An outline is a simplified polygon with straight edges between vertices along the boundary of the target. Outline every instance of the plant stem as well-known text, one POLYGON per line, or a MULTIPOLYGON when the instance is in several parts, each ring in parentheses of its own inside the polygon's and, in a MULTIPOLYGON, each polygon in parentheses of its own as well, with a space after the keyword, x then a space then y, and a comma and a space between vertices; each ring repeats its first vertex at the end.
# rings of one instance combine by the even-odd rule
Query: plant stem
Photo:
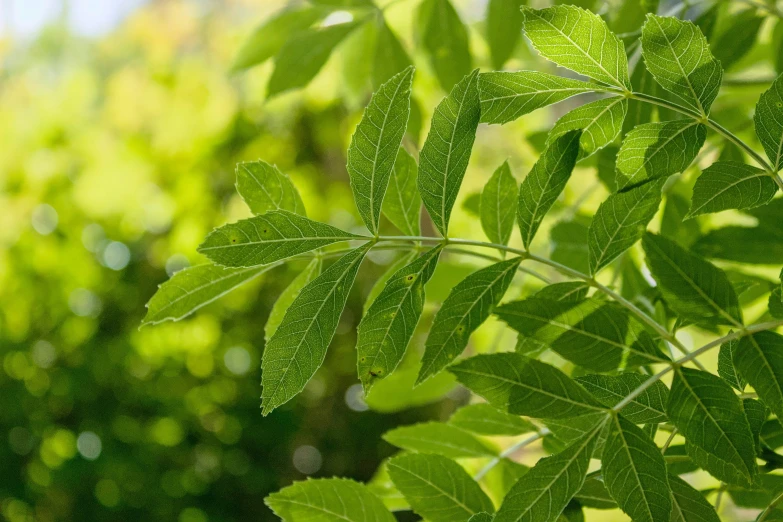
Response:
POLYGON ((477 481, 481 479, 503 459, 511 455, 518 450, 538 440, 551 433, 549 429, 545 428, 541 428, 540 431, 532 436, 522 440, 514 444, 502 452, 499 456, 494 458, 478 472, 476 474, 473 479, 477 481))
POLYGON ((677 434, 678 432, 677 428, 676 427, 671 431, 670 435, 664 444, 661 449, 661 453, 664 454, 677 434))
POLYGON ((772 501, 764 510, 756 520, 756 522, 764 522, 767 518, 773 511, 777 505, 783 501, 783 492, 775 497, 772 501))

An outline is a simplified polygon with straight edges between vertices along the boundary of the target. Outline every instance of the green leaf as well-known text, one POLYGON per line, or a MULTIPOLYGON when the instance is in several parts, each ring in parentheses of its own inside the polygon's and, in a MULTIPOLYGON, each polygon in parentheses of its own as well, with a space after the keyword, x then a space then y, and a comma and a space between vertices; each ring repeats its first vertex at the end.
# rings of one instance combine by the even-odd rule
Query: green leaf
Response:
POLYGON ((448 458, 437 455, 415 454, 404 454, 393 458, 388 463, 389 473, 395 485, 408 501, 414 512, 433 522, 451 522, 457 520, 466 520, 473 515, 482 512, 494 512, 494 506, 482 489, 459 464, 448 458))
POLYGON ((395 370, 400 362, 414 333, 424 306, 425 296, 424 287, 434 272, 442 247, 438 246, 430 250, 393 274, 365 314, 358 327, 357 354, 357 372, 367 394, 376 380, 382 379, 395 370))
POLYGON ((265 214, 246 219, 217 228, 210 233, 197 250, 217 264, 234 267, 246 267, 267 264, 284 259, 331 244, 361 237, 287 211, 272 211, 265 214))
POLYGON ((717 95, 720 87, 723 71, 719 61, 711 54, 709 44, 699 28, 690 21, 685 21, 672 17, 664 17, 648 14, 641 35, 642 53, 647 67, 659 84, 701 114, 708 114, 712 103, 717 95))
POLYGON ((739 341, 737 346, 733 351, 733 361, 736 368, 742 376, 755 390, 760 400, 779 418, 783 418, 783 336, 770 330, 743 337, 739 341))
POLYGON ((511 436, 536 431, 536 427, 529 422, 518 416, 501 411, 487 403, 478 403, 465 406, 457 410, 449 419, 449 423, 460 428, 482 435, 506 435, 511 436))
POLYGON ((625 192, 620 192, 610 195, 599 207, 590 225, 588 232, 588 248, 590 273, 595 274, 638 241, 645 232, 647 226, 657 212, 662 198, 661 191, 665 180, 648 181, 625 192))
POLYGON ((435 316, 431 329, 426 341, 422 364, 417 383, 420 383, 439 372, 464 351, 471 334, 488 318, 493 308, 499 303, 512 281, 522 258, 513 258, 484 268, 469 275, 452 290, 435 316))
POLYGON ((201 308, 225 295, 231 291, 273 268, 274 266, 242 268, 230 268, 209 264, 186 268, 177 272, 167 281, 161 284, 146 306, 147 312, 141 325, 153 325, 168 321, 178 321, 188 316, 201 308))
POLYGON ((543 219, 563 190, 571 175, 579 153, 581 131, 575 130, 566 133, 556 138, 549 144, 522 183, 520 187, 517 208, 517 217, 524 246, 529 248, 538 229, 543 219))
POLYGON ((761 26, 766 17, 758 14, 756 8, 751 8, 738 12, 733 12, 729 18, 729 22, 711 44, 711 48, 715 56, 724 69, 728 70, 736 63, 751 51, 756 41, 761 26))
POLYGON ((704 259, 684 249, 671 240, 648 232, 644 237, 642 243, 647 259, 647 264, 664 298, 673 311, 683 318, 698 323, 702 322, 735 325, 742 323, 742 316, 736 293, 724 272, 704 259))
POLYGON ((643 124, 636 127, 626 135, 617 156, 616 165, 618 173, 617 178, 618 189, 623 190, 639 185, 649 180, 664 179, 686 169, 697 155, 706 138, 706 126, 691 120, 678 120, 643 124))
POLYGON ((418 256, 418 251, 414 250, 406 253, 389 266, 389 268, 376 280, 366 298, 364 305, 364 311, 366 312, 384 289, 386 284, 389 280, 396 272, 415 260, 418 256))
POLYGON ((419 9, 418 18, 419 30, 424 50, 442 88, 447 91, 451 90, 460 80, 470 72, 472 60, 470 53, 468 30, 460 19, 458 14, 449 0, 424 0, 419 9))
POLYGON ((278 297, 270 312, 264 328, 265 340, 268 342, 282 322, 289 308, 301 292, 303 288, 319 275, 322 267, 322 263, 321 259, 317 258, 311 261, 307 266, 288 286, 278 297))
POLYGON ((372 80, 373 86, 377 89, 382 84, 411 65, 411 60, 397 37, 391 30, 382 15, 377 18, 377 31, 374 56, 373 61, 372 80))
POLYGON ((783 74, 774 81, 769 89, 762 94, 756 106, 754 121, 756 133, 765 151, 772 164, 772 168, 777 172, 783 167, 783 116, 782 112, 783 102, 783 74))
POLYGON ((672 494, 672 512, 670 522, 721 522, 712 505, 706 500, 702 494, 676 475, 671 474, 667 477, 672 494))
POLYGON ((751 264, 779 264, 783 256, 783 234, 765 227, 751 227, 730 226, 713 230, 698 239, 691 247, 692 251, 706 257, 734 261, 751 264), (736 246, 742 244, 742 249, 736 246))
MULTIPOLYGON (((604 375, 590 374, 575 379, 601 403, 608 407, 613 407, 638 388, 646 381, 645 376, 638 373, 626 372, 617 375, 604 375)), ((665 406, 668 398, 668 388, 658 380, 621 409, 622 416, 635 424, 655 424, 667 421, 665 406)))
POLYGON ((392 413, 432 403, 440 400, 456 386, 456 378, 452 375, 445 372, 429 380, 420 386, 415 386, 415 382, 420 366, 419 362, 414 360, 413 354, 409 352, 409 358, 415 364, 409 364, 407 358, 403 361, 396 371, 383 380, 376 381, 371 390, 365 397, 365 401, 371 410, 383 413, 392 413))
POLYGON ((742 401, 743 408, 753 436, 755 448, 757 453, 761 452, 760 439, 760 434, 764 424, 769 414, 769 410, 761 401, 750 398, 744 398, 742 401))
POLYGON ((514 208, 518 190, 516 180, 512 174, 507 160, 492 175, 482 191, 480 207, 480 217, 482 228, 491 242, 498 244, 507 245, 513 229, 515 213, 514 208))
POLYGON ((491 61, 493 68, 499 70, 511 56, 519 41, 522 32, 523 18, 520 8, 528 0, 489 0, 486 18, 486 36, 490 51, 491 61))
POLYGON ((744 164, 731 161, 715 162, 704 170, 695 183, 693 190, 692 205, 687 217, 692 217, 703 214, 718 212, 729 209, 745 209, 757 207, 767 203, 773 198, 777 191, 777 186, 775 182, 764 170, 744 164))
POLYGON ((275 166, 259 160, 255 161, 238 163, 236 169, 236 187, 238 192, 253 213, 259 215, 270 211, 279 210, 288 211, 302 216, 306 216, 305 208, 298 191, 288 176, 282 172, 275 166))
POLYGON ((475 514, 468 519, 468 522, 493 522, 493 515, 485 512, 475 514))
POLYGON ((658 447, 644 432, 631 422, 614 413, 611 417, 609 431, 604 448, 602 462, 602 471, 607 489, 623 511, 627 513, 634 521, 647 522, 668 521, 672 508, 671 491, 668 484, 666 464, 658 447))
POLYGON ((494 406, 510 413, 538 418, 559 419, 605 411, 603 407, 583 388, 554 366, 514 353, 498 353, 472 357, 449 367, 449 371, 455 375, 460 383, 485 399, 494 406))
POLYGON ((400 148, 397 155, 392 176, 388 186, 388 191, 384 199, 382 209, 385 216, 402 232, 407 235, 415 236, 420 234, 421 199, 417 187, 418 167, 414 159, 405 149, 400 148))
POLYGON ((406 130, 410 107, 411 88, 414 69, 409 67, 383 84, 372 97, 352 138, 348 151, 347 168, 354 197, 360 214, 370 232, 377 235, 382 205, 402 140, 406 130))
POLYGON ((482 442, 469 432, 452 425, 436 422, 429 422, 398 427, 385 433, 382 437, 389 443, 402 449, 419 452, 436 454, 451 458, 496 456, 497 451, 482 442))
POLYGON ((515 484, 506 496, 494 519, 494 522, 551 522, 556 521, 569 502, 583 485, 593 451, 603 424, 599 425, 558 454, 539 460, 536 465, 515 484))
POLYGON ((262 63, 276 54, 291 36, 311 26, 323 14, 317 9, 305 5, 282 10, 255 29, 248 39, 244 42, 233 62, 232 71, 238 71, 262 63))
POLYGON ((579 503, 586 507, 596 509, 616 509, 617 505, 614 500, 609 494, 602 479, 599 475, 591 475, 592 476, 588 476, 579 492, 574 497, 579 503))
POLYGON ((424 204, 437 228, 445 238, 447 234, 449 218, 467 168, 480 116, 480 109, 477 86, 478 71, 475 70, 459 82, 447 97, 436 107, 428 136, 421 151, 418 183, 418 187, 424 204))
POLYGON ((623 308, 610 302, 596 298, 577 301, 555 301, 534 297, 523 300, 507 303, 497 309, 494 313, 512 328, 524 335, 547 345, 564 358, 586 368, 601 372, 614 370, 621 366, 631 366, 667 360, 659 351, 656 343, 644 327, 623 308))
POLYGON ((739 344, 739 339, 735 339, 721 344, 718 359, 718 374, 733 387, 742 392, 746 386, 746 382, 736 369, 733 360, 733 355, 739 344))
POLYGON ((597 86, 590 83, 536 71, 501 72, 496 71, 479 74, 479 91, 481 103, 481 122, 492 124, 504 124, 545 106, 559 102, 576 95, 594 91, 597 86))
POLYGON ((627 111, 628 104, 626 99, 621 97, 610 97, 588 103, 570 111, 557 121, 548 135, 547 143, 550 144, 554 140, 566 133, 573 130, 581 130, 579 159, 584 159, 614 141, 619 134, 627 111))
POLYGON ((776 288, 770 295, 768 303, 769 312, 771 316, 777 319, 783 319, 783 299, 780 297, 783 296, 783 292, 780 288, 776 288))
POLYGON ((579 302, 586 298, 590 287, 586 282, 580 281, 571 281, 569 282, 555 283, 546 286, 531 296, 536 298, 556 301, 579 302))
POLYGON ((262 363, 262 414, 266 415, 298 394, 321 365, 338 323, 361 262, 371 245, 365 245, 347 253, 302 289, 289 308, 279 326, 265 348, 262 363))
POLYGON ((590 218, 583 215, 577 214, 574 218, 556 223, 550 231, 551 250, 550 259, 581 272, 586 272, 588 268, 588 256, 587 235, 590 218))
POLYGON ((698 465, 719 479, 731 484, 750 485, 756 476, 755 450, 752 434, 739 399, 727 383, 711 373, 680 367, 675 372, 667 406, 668 417, 688 442, 688 453, 698 465))
POLYGON ((628 64, 623 43, 608 28, 604 20, 594 13, 574 6, 562 5, 539 10, 524 7, 522 11, 525 17, 524 27, 527 36, 541 55, 557 64, 601 82, 625 89, 631 88, 628 72, 628 64))
POLYGON ((309 479, 302 482, 298 482, 268 496, 264 501, 273 510, 275 514, 286 522, 298 522, 304 520, 315 522, 394 522, 395 518, 375 495, 365 485, 346 479, 330 478, 328 479, 309 479))
POLYGON ((360 21, 332 25, 327 27, 308 29, 295 33, 282 47, 275 60, 275 66, 267 88, 267 97, 270 98, 282 92, 306 86, 316 75, 327 61, 333 50, 344 38, 360 25, 360 21))

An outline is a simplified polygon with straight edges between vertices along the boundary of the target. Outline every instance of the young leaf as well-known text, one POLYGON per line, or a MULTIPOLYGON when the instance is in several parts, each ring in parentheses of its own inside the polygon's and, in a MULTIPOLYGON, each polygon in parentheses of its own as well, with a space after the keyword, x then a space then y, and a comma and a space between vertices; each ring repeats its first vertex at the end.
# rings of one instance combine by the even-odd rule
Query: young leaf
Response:
POLYGON ((153 325, 168 321, 177 321, 183 319, 202 307, 218 299, 232 290, 242 285, 273 268, 273 266, 242 268, 227 268, 211 264, 206 264, 187 268, 177 272, 167 281, 160 285, 157 291, 146 305, 147 311, 141 325, 153 325))
POLYGON ((424 0, 419 9, 418 20, 423 47, 427 54, 429 61, 442 88, 447 91, 451 90, 471 69, 471 61, 468 30, 460 19, 458 14, 449 0, 424 0))
POLYGON ((542 459, 514 485, 504 499, 502 504, 495 517, 493 522, 554 522, 558 519, 568 503, 581 488, 584 482, 591 456, 603 424, 600 424, 558 454, 542 459))
POLYGON ((701 492, 698 491, 674 474, 669 474, 668 479, 672 494, 672 511, 670 522, 721 522, 712 505, 705 499, 701 492))
POLYGON ((672 17, 664 17, 648 14, 641 35, 642 53, 647 67, 660 85, 677 96, 686 104, 702 114, 708 114, 712 103, 717 95, 720 87, 723 71, 719 61, 711 54, 709 44, 699 28, 690 21, 685 21, 672 17))
POLYGON ((783 116, 780 111, 783 106, 783 74, 774 81, 769 89, 762 94, 756 106, 754 121, 756 133, 766 153, 772 164, 772 168, 777 172, 783 167, 783 116))
POLYGON ((783 336, 770 330, 743 337, 739 341, 737 346, 733 351, 733 361, 736 368, 744 378, 756 391, 760 400, 779 418, 783 418, 783 336))
POLYGON ((501 411, 487 403, 478 403, 465 406, 456 411, 449 420, 450 424, 477 434, 486 435, 518 435, 528 432, 536 431, 536 427, 521 417, 501 411))
POLYGON ((311 261, 307 266, 288 286, 278 297, 270 312, 264 328, 265 340, 268 342, 281 323, 288 309, 292 304, 301 292, 303 288, 319 275, 322 267, 322 263, 321 259, 317 258, 311 261))
POLYGON ((267 96, 270 98, 285 91, 302 87, 308 84, 316 75, 327 61, 333 49, 349 34, 360 25, 359 20, 320 28, 308 29, 295 33, 282 47, 275 60, 275 66, 267 88, 267 96))
POLYGON ((470 336, 489 316, 493 307, 499 303, 509 286, 521 262, 521 258, 515 258, 488 266, 468 276, 453 289, 436 315, 425 345, 425 351, 417 384, 422 382, 440 371, 464 351, 470 336))
POLYGON ((417 187, 418 167, 414 158, 404 149, 399 148, 392 175, 388 187, 388 191, 384 199, 382 209, 385 216, 402 232, 407 235, 415 236, 420 234, 421 199, 417 187))
POLYGON ((604 411, 603 407, 583 388, 555 367, 516 353, 500 353, 496 354, 473 356, 448 368, 465 387, 484 398, 491 404, 510 413, 538 418, 557 419, 567 418, 604 411))
POLYGON ((287 311, 281 324, 265 347, 262 363, 262 414, 266 415, 301 391, 323 361, 328 347, 334 334, 358 269, 371 245, 365 245, 347 253, 302 289, 287 311))
POLYGON ((518 43, 522 31, 523 18, 520 8, 528 0, 489 0, 486 18, 486 35, 489 46, 493 69, 502 69, 505 62, 509 59, 518 43))
POLYGON ((736 368, 733 361, 733 355, 739 344, 739 339, 736 339, 723 343, 720 347, 718 359, 718 374, 733 387, 741 392, 745 389, 746 382, 736 368))
POLYGON ((611 97, 588 103, 570 111, 557 121, 548 135, 547 143, 549 144, 560 136, 572 130, 581 130, 579 159, 584 159, 614 141, 621 131, 628 105, 626 99, 621 97, 611 97))
POLYGON ((449 218, 468 164, 480 116, 480 108, 477 85, 478 70, 475 70, 457 83, 450 93, 436 108, 428 136, 421 151, 418 184, 419 191, 423 201, 435 225, 445 238, 447 234, 449 218))
POLYGON ((627 134, 619 150, 616 161, 618 190, 624 190, 641 184, 649 180, 664 179, 676 173, 684 171, 697 155, 706 138, 706 126, 694 121, 684 119, 664 122, 648 123, 637 126, 627 134))
POLYGON ((367 394, 375 381, 383 378, 395 370, 402 358, 413 335, 423 309, 425 296, 424 287, 434 272, 442 247, 437 246, 393 274, 365 314, 358 327, 357 352, 357 372, 367 394))
MULTIPOLYGON (((613 407, 641 385, 647 379, 639 373, 625 372, 618 375, 603 375, 591 374, 580 377, 575 380, 580 384, 600 402, 608 407, 613 407)), ((655 384, 646 389, 621 410, 622 416, 635 424, 655 424, 667 421, 665 406, 668 398, 668 388, 658 380, 655 384)))
POLYGON ((602 471, 607 489, 623 511, 627 513, 634 521, 647 522, 668 521, 672 508, 671 492, 667 478, 667 468, 660 450, 644 432, 631 422, 619 415, 615 414, 610 417, 610 428, 604 448, 602 462, 602 471))
POLYGON ((648 232, 643 238, 642 243, 647 259, 647 264, 668 305, 681 317, 699 323, 707 322, 717 324, 737 325, 742 323, 742 316, 736 293, 724 272, 704 259, 682 248, 671 240, 648 232))
POLYGON ((675 372, 667 406, 667 415, 689 444, 688 453, 700 466, 719 479, 731 483, 750 485, 756 476, 755 449, 751 431, 740 401, 727 383, 713 374, 688 368, 678 368, 675 372))
POLYGON ((632 366, 665 360, 653 339, 640 323, 631 317, 626 310, 612 303, 595 298, 579 301, 554 301, 534 297, 523 300, 507 303, 497 309, 494 313, 512 328, 524 335, 547 345, 564 358, 586 368, 596 371, 612 371, 623 365, 632 366))
POLYGON ((232 71, 238 71, 262 63, 276 54, 289 38, 294 34, 311 26, 321 16, 321 12, 311 6, 304 5, 282 10, 257 28, 243 44, 234 60, 232 71))
POLYGON ((238 163, 236 169, 236 187, 238 192, 253 213, 258 215, 275 210, 285 210, 302 216, 306 216, 305 208, 298 191, 288 176, 282 172, 275 166, 259 160, 255 161, 238 163))
POLYGON ((411 86, 414 69, 410 66, 384 83, 372 97, 352 138, 348 151, 347 169, 350 177, 350 183, 359 212, 368 229, 374 234, 378 233, 380 215, 383 202, 401 142, 406 130, 410 107, 411 86))
POLYGON ((575 130, 566 133, 556 138, 549 144, 524 180, 520 186, 517 208, 517 216, 524 246, 529 248, 538 229, 544 217, 563 190, 570 177, 579 153, 581 131, 575 130))
POLYGON ((595 274, 638 241, 644 233, 648 224, 657 212, 662 198, 661 191, 665 180, 661 179, 648 182, 626 191, 613 194, 600 205, 590 225, 588 232, 588 248, 590 273, 595 274))
POLYGON ((268 496, 264 501, 274 512, 279 517, 286 522, 297 522, 303 520, 309 520, 321 522, 394 522, 395 518, 375 495, 365 485, 347 479, 331 478, 310 480, 298 482, 268 496))
POLYGON ((409 502, 414 512, 434 522, 451 522, 457 520, 465 520, 478 512, 494 512, 494 506, 482 489, 459 464, 448 458, 438 455, 416 454, 403 454, 388 461, 388 469, 392 480, 397 488, 409 502))
POLYGON ((226 266, 237 267, 246 267, 266 264, 281 260, 337 242, 360 238, 329 225, 314 221, 287 211, 274 211, 247 219, 217 228, 210 233, 197 250, 216 263, 226 266))
POLYGON ((377 32, 375 46, 375 51, 373 60, 372 81, 373 86, 377 89, 385 82, 411 65, 411 60, 397 37, 391 30, 382 15, 377 19, 377 32))
POLYGON ((495 171, 481 193, 480 218, 483 230, 491 242, 507 246, 514 224, 514 208, 518 191, 516 181, 511 171, 507 160, 495 171))
POLYGON ((385 433, 382 437, 388 442, 404 450, 436 454, 451 458, 476 457, 495 456, 498 452, 482 442, 470 433, 455 426, 437 422, 429 422, 398 427, 385 433))
POLYGON ((481 122, 492 124, 504 124, 545 106, 559 102, 576 95, 593 91, 597 86, 586 82, 535 71, 501 72, 496 71, 480 74, 478 82, 481 105, 481 122))
POLYGON ((538 10, 523 8, 525 18, 524 27, 527 36, 541 55, 557 64, 594 79, 624 89, 632 89, 628 73, 628 64, 623 43, 610 31, 602 18, 591 12, 571 5, 560 5, 538 10))
POLYGON ((704 170, 695 183, 693 190, 692 205, 687 217, 692 217, 703 214, 718 212, 729 209, 745 209, 757 207, 768 203, 775 195, 778 187, 774 181, 764 170, 744 164, 731 161, 715 162, 704 170))

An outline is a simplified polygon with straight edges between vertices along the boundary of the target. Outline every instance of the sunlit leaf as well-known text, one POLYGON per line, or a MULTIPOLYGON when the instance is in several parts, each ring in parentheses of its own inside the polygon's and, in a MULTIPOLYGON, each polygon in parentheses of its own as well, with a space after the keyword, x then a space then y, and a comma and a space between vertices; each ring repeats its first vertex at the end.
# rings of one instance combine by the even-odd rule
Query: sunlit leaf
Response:
POLYGON ((764 170, 741 163, 725 161, 714 163, 704 170, 697 180, 693 190, 692 205, 687 217, 731 209, 743 209, 752 208, 766 204, 774 197, 778 188, 775 182, 764 170))
POLYGON ((276 166, 260 161, 237 163, 236 173, 237 179, 236 183, 237 191, 254 214, 263 214, 270 211, 283 210, 298 214, 302 216, 306 216, 305 208, 298 191, 288 176, 281 172, 276 166))
POLYGON ((570 111, 557 121, 550 132, 547 140, 548 144, 559 137, 573 130, 581 130, 579 159, 584 159, 614 141, 619 134, 627 111, 628 104, 626 99, 621 97, 611 97, 588 103, 570 111))
POLYGON ((518 190, 516 180, 512 174, 507 160, 492 175, 482 191, 480 207, 480 217, 482 228, 490 241, 497 244, 507 245, 513 229, 515 214, 515 206, 518 190))
POLYGON ((517 435, 528 432, 536 431, 536 427, 529 422, 519 416, 510 414, 499 410, 488 403, 478 403, 465 406, 456 411, 449 420, 450 424, 481 435, 517 435))
MULTIPOLYGON (((630 372, 626 372, 616 375, 606 375, 592 374, 579 377, 575 380, 607 407, 613 407, 642 385, 646 379, 642 374, 630 372)), ((635 424, 650 424, 667 422, 665 406, 668 398, 668 390, 662 382, 658 381, 646 389, 621 409, 622 416, 635 424)))
POLYGON ((385 433, 383 437, 389 443, 406 450, 427 453, 432 453, 452 458, 493 456, 498 452, 467 431, 452 425, 438 422, 428 422, 398 427, 385 433))
POLYGON ((385 216, 403 233, 412 236, 419 235, 420 229, 421 200, 417 187, 418 167, 414 158, 401 147, 397 154, 393 172, 388 186, 388 190, 383 202, 382 210, 385 216))
POLYGON ((778 172, 783 166, 783 74, 773 82, 771 87, 762 94, 757 104, 754 119, 756 133, 766 153, 772 164, 773 169, 778 172))
POLYGON ((723 343, 720 347, 718 359, 718 375, 725 380, 733 387, 742 392, 746 386, 746 382, 736 368, 733 361, 733 355, 739 344, 739 340, 736 339, 723 343))
POLYGON ((286 288, 278 297, 270 312, 266 323, 264 327, 265 340, 269 341, 283 320, 287 311, 305 286, 321 273, 322 261, 317 258, 311 261, 307 266, 286 288))
POLYGON ((522 33, 523 16, 520 10, 521 6, 527 3, 527 0, 489 0, 487 8, 486 23, 486 35, 489 46, 493 69, 501 69, 512 54, 519 40, 522 33))
POLYGON ((411 60, 404 48, 395 34, 391 31, 383 16, 379 16, 377 22, 377 32, 375 46, 375 51, 373 60, 372 81, 374 87, 377 88, 382 84, 411 65, 411 60))
POLYGON ((743 337, 739 341, 732 353, 734 365, 745 380, 754 388, 760 399, 779 418, 783 418, 783 336, 774 332, 766 331, 743 337))

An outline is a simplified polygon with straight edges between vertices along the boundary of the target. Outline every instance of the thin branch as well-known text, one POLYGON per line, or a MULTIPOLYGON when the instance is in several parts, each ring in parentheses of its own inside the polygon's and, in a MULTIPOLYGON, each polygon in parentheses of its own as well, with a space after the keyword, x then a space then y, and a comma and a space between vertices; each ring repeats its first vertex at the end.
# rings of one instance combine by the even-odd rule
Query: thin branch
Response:
POLYGON ((516 443, 505 450, 497 457, 494 458, 477 473, 473 479, 477 481, 481 479, 503 459, 511 455, 520 449, 537 441, 538 440, 551 433, 549 429, 545 428, 541 428, 540 431, 533 435, 516 443))

